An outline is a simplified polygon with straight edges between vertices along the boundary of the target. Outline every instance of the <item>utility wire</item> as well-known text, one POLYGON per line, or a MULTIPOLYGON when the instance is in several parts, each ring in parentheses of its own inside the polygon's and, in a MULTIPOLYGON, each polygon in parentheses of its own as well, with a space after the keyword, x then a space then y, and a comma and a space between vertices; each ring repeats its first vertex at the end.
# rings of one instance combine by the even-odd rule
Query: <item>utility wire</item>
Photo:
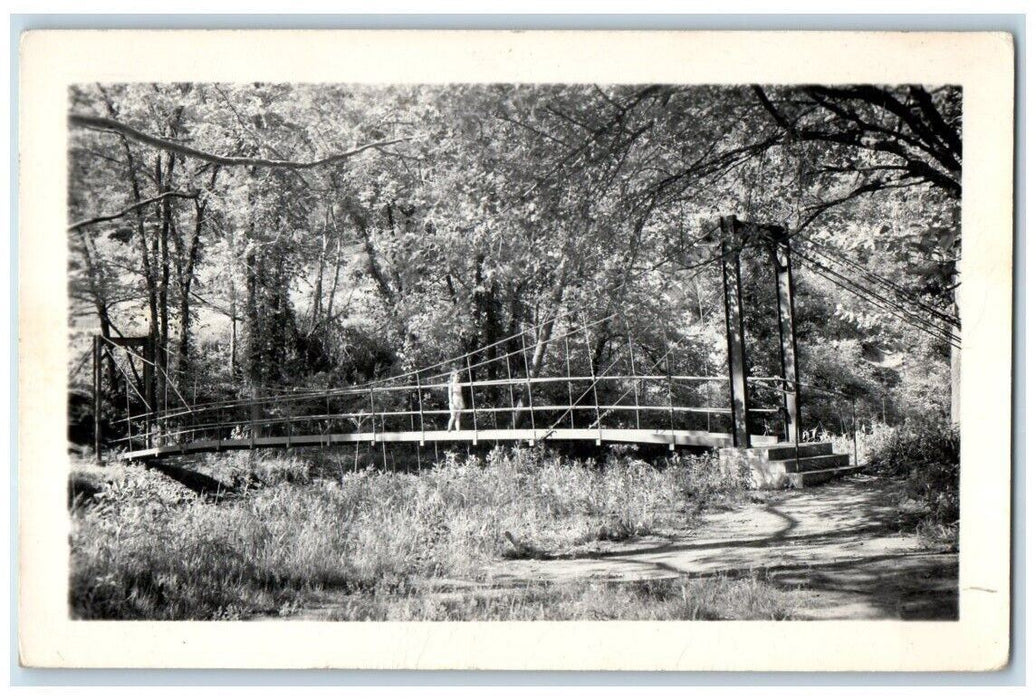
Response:
MULTIPOLYGON (((872 299, 860 294, 855 290, 851 289, 846 290, 859 296, 881 310, 899 319, 905 323, 943 342, 945 342, 956 348, 960 347, 958 341, 939 332, 930 329, 912 320, 908 317, 891 308, 879 303, 872 299)), ((838 286, 845 288, 837 279, 824 273, 818 268, 813 271, 821 277, 838 286)))
POLYGON ((903 313, 918 323, 923 325, 935 332, 945 336, 947 340, 952 340, 959 343, 959 337, 950 329, 945 328, 914 311, 909 311, 901 306, 897 306, 894 302, 825 265, 807 256, 803 259, 809 260, 812 265, 820 267, 828 273, 838 278, 846 285, 856 291, 858 295, 866 295, 874 302, 881 305, 885 308, 903 313))
POLYGON ((860 264, 814 246, 813 252, 836 264, 840 264, 855 270, 871 281, 880 285, 897 295, 900 302, 911 305, 932 316, 938 318, 944 322, 957 328, 961 327, 959 319, 923 302, 913 293, 879 275, 868 270, 860 264))

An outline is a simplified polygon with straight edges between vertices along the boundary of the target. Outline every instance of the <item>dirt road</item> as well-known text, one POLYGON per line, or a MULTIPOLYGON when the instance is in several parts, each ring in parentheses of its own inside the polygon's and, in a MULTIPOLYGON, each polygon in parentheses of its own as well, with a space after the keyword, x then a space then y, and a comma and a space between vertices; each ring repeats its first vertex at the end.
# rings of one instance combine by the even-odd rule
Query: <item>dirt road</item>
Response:
POLYGON ((753 571, 781 587, 797 588, 805 592, 810 604, 798 616, 808 619, 957 619, 958 555, 923 551, 916 536, 898 534, 889 527, 895 517, 893 485, 874 476, 856 476, 816 488, 759 494, 758 501, 731 509, 708 512, 699 527, 667 537, 650 536, 622 543, 606 543, 597 551, 549 559, 503 561, 493 565, 488 578, 491 583, 502 586, 544 582, 570 582, 589 579, 623 581, 675 576, 746 575, 753 571))

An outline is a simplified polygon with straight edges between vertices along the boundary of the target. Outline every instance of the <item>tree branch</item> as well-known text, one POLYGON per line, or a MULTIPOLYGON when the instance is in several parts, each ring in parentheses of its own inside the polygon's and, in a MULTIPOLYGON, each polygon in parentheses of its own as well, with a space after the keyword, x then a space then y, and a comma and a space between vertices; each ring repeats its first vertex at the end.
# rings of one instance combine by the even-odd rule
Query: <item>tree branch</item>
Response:
POLYGON ((801 125, 801 116, 790 118, 782 113, 760 85, 752 85, 753 90, 761 105, 779 126, 797 139, 835 143, 859 149, 889 154, 901 160, 910 174, 920 177, 953 196, 960 196, 959 171, 959 153, 946 152, 927 124, 906 105, 885 92, 872 86, 841 88, 814 86, 803 89, 814 103, 841 118, 856 124, 856 128, 841 130, 833 127, 829 130, 817 126, 801 125), (919 138, 914 138, 865 121, 854 111, 846 108, 839 100, 858 100, 897 117, 919 138), (931 158, 933 162, 929 163, 919 157, 908 146, 931 158), (876 133, 888 138, 877 138, 876 133), (942 166, 946 172, 941 171, 937 166, 942 166))
POLYGON ((812 207, 813 212, 798 225, 789 237, 797 236, 822 214, 828 210, 865 194, 877 192, 881 190, 916 186, 917 183, 891 183, 881 179, 869 181, 858 186, 846 195, 832 200, 824 201, 812 207))
POLYGON ((198 193, 191 193, 175 191, 169 191, 154 197, 140 201, 121 210, 113 214, 100 216, 87 219, 81 220, 70 225, 66 230, 70 232, 83 227, 120 218, 142 207, 171 197, 175 197, 189 199, 197 199, 198 193))
MULTIPOLYGON (((889 134, 894 141, 907 143, 930 156, 949 173, 959 177, 961 149, 946 148, 936 130, 936 126, 914 112, 911 105, 901 102, 890 93, 871 86, 861 86, 854 88, 834 88, 818 86, 806 90, 815 99, 822 95, 827 95, 836 100, 858 100, 898 117, 918 138, 912 138, 902 133, 897 133, 868 124, 856 117, 860 126, 889 134)), ((884 150, 895 153, 887 148, 877 148, 873 150, 884 150)), ((906 154, 898 153, 901 157, 908 158, 906 154)), ((831 110, 830 104, 825 102, 825 106, 831 110)), ((870 147, 861 142, 862 147, 870 147)))
POLYGON ((935 106, 930 93, 920 86, 909 86, 909 92, 921 109, 933 130, 940 136, 953 153, 959 158, 962 153, 962 142, 956 131, 945 119, 935 106))
POLYGON ((341 162, 368 150, 411 140, 416 137, 407 137, 370 143, 314 161, 295 161, 218 155, 199 150, 179 143, 147 134, 113 119, 73 113, 69 117, 69 125, 97 130, 114 132, 139 142, 164 150, 226 166, 248 166, 290 169, 308 169, 341 162))

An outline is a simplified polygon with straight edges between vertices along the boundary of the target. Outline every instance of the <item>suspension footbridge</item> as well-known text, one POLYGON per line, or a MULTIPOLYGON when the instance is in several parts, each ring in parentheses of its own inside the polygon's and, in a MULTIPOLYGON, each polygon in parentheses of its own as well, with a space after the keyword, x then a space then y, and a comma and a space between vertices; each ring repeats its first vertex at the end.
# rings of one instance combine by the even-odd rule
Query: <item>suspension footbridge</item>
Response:
MULTIPOLYGON (((888 304, 896 290, 886 286, 873 291, 857 270, 838 271, 838 258, 803 243, 793 246, 785 228, 743 223, 732 217, 722 218, 710 243, 717 254, 697 266, 717 264, 722 275, 727 354, 725 375, 687 375, 674 370, 674 359, 689 351, 678 339, 653 348, 634 336, 628 318, 620 311, 590 320, 578 312, 561 313, 472 351, 420 368, 346 387, 291 391, 202 402, 165 376, 163 397, 157 396, 155 377, 160 372, 151 338, 94 338, 95 431, 97 455, 105 448, 123 458, 147 458, 228 450, 404 444, 414 445, 573 442, 755 450, 764 460, 793 461, 796 471, 806 459, 809 472, 844 468, 849 460, 825 447, 801 443, 800 393, 805 385, 798 375, 792 261, 797 258, 821 276, 877 305, 888 304), (768 250, 774 272, 781 375, 751 377, 747 370, 740 258, 747 250, 768 250), (103 438, 102 423, 102 361, 117 354, 129 360, 120 364, 126 396, 117 434, 103 438), (447 398, 450 375, 459 374, 463 400, 459 429, 447 430, 452 410, 447 398), (612 351, 603 359, 593 340, 607 337, 612 351)), ((907 322, 959 346, 955 328, 945 319, 905 303, 886 310, 907 322)), ((855 405, 851 426, 855 435, 855 405)))

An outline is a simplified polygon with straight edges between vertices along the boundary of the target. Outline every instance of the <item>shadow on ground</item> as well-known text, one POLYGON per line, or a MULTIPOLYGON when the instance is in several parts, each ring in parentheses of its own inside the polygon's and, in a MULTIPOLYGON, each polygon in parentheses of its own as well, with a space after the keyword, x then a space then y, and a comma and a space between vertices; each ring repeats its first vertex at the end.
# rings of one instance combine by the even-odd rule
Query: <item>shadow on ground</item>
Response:
POLYGON ((708 513, 697 528, 663 537, 649 537, 622 543, 603 543, 599 551, 562 555, 546 560, 508 562, 492 567, 489 580, 502 585, 590 580, 627 581, 683 576, 694 578, 716 576, 761 578, 775 586, 804 594, 805 604, 796 616, 805 619, 905 619, 954 620, 958 617, 958 555, 925 551, 914 534, 897 532, 896 484, 873 476, 856 476, 823 487, 777 493, 761 503, 750 503, 735 509, 708 513))
POLYGON ((183 468, 160 460, 154 460, 146 463, 148 468, 156 470, 202 497, 214 500, 220 500, 230 496, 237 495, 237 489, 216 479, 197 471, 183 468))

